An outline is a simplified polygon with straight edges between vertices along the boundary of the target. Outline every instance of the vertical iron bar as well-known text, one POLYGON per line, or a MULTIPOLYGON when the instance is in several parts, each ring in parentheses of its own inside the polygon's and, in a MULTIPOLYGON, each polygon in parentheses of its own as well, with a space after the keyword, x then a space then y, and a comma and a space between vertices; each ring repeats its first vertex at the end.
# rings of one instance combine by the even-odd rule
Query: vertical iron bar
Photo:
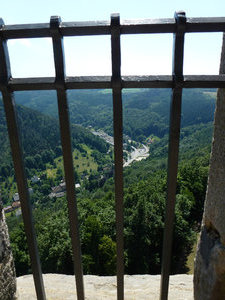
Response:
POLYGON ((185 13, 183 12, 176 12, 175 17, 177 28, 176 33, 174 34, 173 57, 173 73, 174 87, 172 91, 172 95, 170 113, 170 135, 169 139, 168 162, 167 192, 167 197, 165 221, 164 237, 163 242, 162 265, 161 285, 160 296, 160 300, 167 300, 168 296, 169 279, 171 258, 173 234, 173 226, 175 210, 176 187, 177 181, 178 160, 179 150, 180 129, 181 113, 182 89, 179 85, 179 82, 183 80, 183 65, 184 43, 184 36, 186 20, 185 13))
POLYGON ((84 300, 84 295, 83 274, 81 258, 81 251, 79 235, 79 227, 78 220, 77 205, 75 191, 75 183, 73 163, 71 142, 70 131, 69 110, 67 100, 67 96, 65 88, 65 68, 64 59, 63 38, 60 32, 60 27, 61 19, 57 16, 53 16, 50 21, 50 25, 52 36, 54 54, 54 58, 56 75, 56 82, 60 128, 63 156, 65 176, 67 195, 68 212, 69 216, 70 226, 70 232, 73 252, 74 260, 74 269, 76 282, 77 298, 79 300, 84 300))
POLYGON ((122 90, 121 73, 120 69, 121 65, 120 38, 120 18, 119 14, 111 14, 111 42, 112 64, 112 79, 113 101, 113 117, 114 139, 114 147, 115 169, 115 191, 116 213, 116 228, 117 250, 117 300, 124 300, 124 252, 123 231, 123 134, 122 105, 122 90))
MULTIPOLYGON (((7 41, 1 37, 1 30, 0 32, 0 83, 3 87, 2 92, 9 137, 14 165, 16 179, 17 183, 18 191, 21 203, 22 214, 27 241, 33 275, 37 298, 39 300, 44 300, 46 299, 41 268, 33 222, 32 213, 32 209, 30 203, 30 199, 28 191, 28 187, 25 172, 23 156, 21 144, 21 140, 18 128, 18 124, 13 91, 12 93, 8 87, 8 81, 11 77, 10 63, 7 45, 7 41)), ((4 23, 2 19, 0 19, 0 29, 4 28, 4 23)))

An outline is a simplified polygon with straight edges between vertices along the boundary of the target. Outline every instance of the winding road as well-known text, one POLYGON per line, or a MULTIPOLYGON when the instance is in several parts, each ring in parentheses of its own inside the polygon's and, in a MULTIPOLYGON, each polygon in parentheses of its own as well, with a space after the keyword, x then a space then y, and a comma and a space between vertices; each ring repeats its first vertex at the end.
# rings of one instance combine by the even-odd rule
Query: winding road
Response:
MULTIPOLYGON (((123 165, 123 167, 127 167, 128 166, 134 161, 145 159, 149 156, 149 147, 143 144, 141 144, 141 148, 135 148, 133 145, 132 148, 134 150, 129 153, 128 154, 128 159, 123 165)), ((108 143, 114 146, 114 142, 113 137, 108 135, 108 134, 101 130, 99 131, 91 131, 94 135, 98 136, 103 139, 108 143)))
POLYGON ((145 145, 143 143, 141 148, 136 148, 132 146, 133 150, 130 154, 129 152, 128 160, 123 164, 124 167, 128 166, 134 161, 145 159, 149 156, 149 148, 145 145))

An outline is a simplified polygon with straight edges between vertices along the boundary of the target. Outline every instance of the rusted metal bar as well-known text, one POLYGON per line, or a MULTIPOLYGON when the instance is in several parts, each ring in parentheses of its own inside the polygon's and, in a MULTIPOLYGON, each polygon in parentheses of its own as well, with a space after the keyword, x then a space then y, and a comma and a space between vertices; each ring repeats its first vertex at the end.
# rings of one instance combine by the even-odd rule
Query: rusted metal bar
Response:
POLYGON ((50 25, 51 29, 53 45, 56 76, 56 82, 55 82, 57 90, 58 106, 60 126, 60 130, 64 164, 65 178, 67 194, 68 213, 69 217, 70 225, 70 231, 74 261, 74 269, 76 282, 77 296, 77 300, 84 300, 85 298, 84 294, 83 275, 82 265, 81 258, 81 251, 79 235, 79 227, 78 220, 77 205, 75 191, 75 183, 73 163, 71 141, 70 133, 69 110, 68 106, 64 80, 65 76, 64 49, 63 51, 63 38, 60 33, 59 28, 61 21, 60 17, 52 16, 50 21, 50 25))
MULTIPOLYGON (((122 88, 173 88, 174 84, 172 76, 168 75, 152 75, 148 76, 121 76, 122 83, 121 81, 122 88)), ((65 89, 111 89, 112 85, 111 76, 84 76, 80 77, 65 77, 65 89)), ((41 78, 9 78, 8 85, 11 91, 36 90, 55 90, 55 77, 45 77, 41 78)), ((183 88, 225 88, 225 75, 184 75, 183 80, 178 84, 183 88)), ((0 86, 0 91, 5 88, 0 86)))
POLYGON ((187 18, 185 31, 186 33, 203 32, 224 32, 224 24, 225 18, 223 17, 203 17, 201 18, 187 18))
POLYGON ((225 75, 186 75, 185 77, 184 75, 184 79, 183 84, 181 81, 181 87, 184 88, 225 88, 225 75))
MULTIPOLYGON (((122 76, 122 87, 125 88, 173 88, 174 82, 172 76, 168 75, 155 75, 151 76, 122 76)), ((182 80, 179 82, 179 86, 183 88, 225 88, 225 75, 184 75, 182 80)))
MULTIPOLYGON (((174 19, 157 19, 135 20, 121 21, 121 34, 135 34, 156 33, 160 34, 163 33, 176 33, 176 23, 174 19)), ((200 32, 224 32, 225 21, 225 17, 212 17, 210 18, 207 17, 203 18, 186 18, 186 26, 185 31, 186 33, 191 32, 189 33, 200 32)))
MULTIPOLYGON (((121 30, 120 34, 126 34, 165 33, 176 33, 176 24, 173 18, 169 19, 155 19, 133 20, 126 20, 122 22, 120 26, 121 30)), ((60 32, 62 36, 79 36, 102 35, 109 35, 111 32, 109 21, 93 21, 91 22, 64 22, 60 24, 60 32)), ((2 37, 6 39, 31 38, 51 37, 51 32, 49 23, 40 23, 38 24, 5 25, 2 31, 2 37)), ((185 32, 223 32, 225 25, 225 17, 218 17, 216 18, 188 18, 186 24, 185 32)))
POLYGON ((177 30, 174 35, 173 58, 173 71, 174 87, 172 91, 172 95, 170 113, 170 135, 169 140, 168 163, 167 192, 167 196, 165 220, 165 224, 163 244, 162 263, 161 288, 160 291, 160 300, 167 300, 168 296, 168 290, 171 258, 173 235, 173 226, 175 210, 176 187, 177 179, 178 160, 179 148, 180 130, 181 112, 182 90, 179 84, 183 79, 183 66, 184 44, 184 35, 186 23, 185 12, 174 13, 177 26, 177 30))
POLYGON ((121 62, 120 39, 120 19, 119 14, 111 14, 111 42, 112 64, 112 78, 113 100, 113 117, 114 139, 115 174, 114 176, 115 184, 115 190, 116 212, 116 230, 117 252, 117 300, 124 300, 124 259, 123 222, 123 132, 122 109, 122 96, 121 73, 121 62))
MULTIPOLYGON (((7 85, 8 81, 11 76, 10 64, 7 45, 7 41, 3 38, 2 38, 0 33, 0 82, 3 99, 8 130, 15 173, 20 200, 24 225, 25 232, 27 240, 33 275, 37 298, 39 300, 44 300, 46 299, 43 281, 41 268, 33 222, 32 214, 32 210, 29 197, 28 188, 25 172, 23 156, 21 144, 21 140, 18 127, 17 117, 13 93, 10 90, 7 85)), ((0 18, 0 27, 4 26, 3 20, 0 18)))

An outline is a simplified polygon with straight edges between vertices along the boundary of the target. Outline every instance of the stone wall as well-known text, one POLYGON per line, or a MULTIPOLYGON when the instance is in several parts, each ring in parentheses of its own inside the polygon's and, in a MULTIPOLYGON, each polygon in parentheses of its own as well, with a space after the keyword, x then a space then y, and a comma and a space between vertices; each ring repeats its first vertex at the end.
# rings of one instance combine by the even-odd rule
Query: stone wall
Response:
MULTIPOLYGON (((194 281, 194 292, 195 300, 220 300, 225 299, 225 89, 219 89, 217 95, 217 99, 215 115, 213 139, 207 190, 204 211, 200 240, 199 243, 195 262, 194 281)), ((225 74, 225 34, 223 40, 223 44, 221 58, 220 74, 225 74)))
MULTIPOLYGON (((159 300, 160 284, 160 275, 125 275, 124 278, 125 287, 124 292, 125 296, 125 300, 159 300)), ((116 278, 115 276, 104 276, 84 275, 85 300, 113 300, 117 299, 116 278)), ((77 299, 76 294, 75 279, 73 275, 52 274, 43 274, 46 296, 47 299, 62 300, 68 300, 77 299)), ((168 300, 193 300, 193 275, 175 275, 170 277, 169 288, 169 295, 168 300)), ((36 294, 32 275, 26 275, 21 277, 17 278, 18 296, 18 300, 36 300, 36 294)))
POLYGON ((0 198, 0 300, 10 300, 15 299, 16 287, 16 277, 13 259, 9 241, 8 230, 5 220, 5 218, 2 204, 0 198))

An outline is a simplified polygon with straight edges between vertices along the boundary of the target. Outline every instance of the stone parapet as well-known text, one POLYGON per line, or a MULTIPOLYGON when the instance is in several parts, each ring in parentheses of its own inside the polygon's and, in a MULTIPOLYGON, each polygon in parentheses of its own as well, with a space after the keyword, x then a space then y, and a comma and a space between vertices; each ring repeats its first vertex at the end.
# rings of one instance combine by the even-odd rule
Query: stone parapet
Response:
MULTIPOLYGON (((159 300, 160 280, 160 275, 125 275, 124 282, 125 280, 125 300, 159 300)), ((69 300, 76 299, 75 277, 71 275, 51 274, 44 274, 43 276, 47 299, 62 300, 69 300)), ((85 297, 86 300, 116 300, 116 276, 104 276, 84 275, 85 297)), ((168 300, 193 300, 193 275, 175 275, 170 277, 169 294, 168 300)), ((28 275, 17 278, 18 294, 18 300, 36 300, 35 290, 32 275, 28 275)))

